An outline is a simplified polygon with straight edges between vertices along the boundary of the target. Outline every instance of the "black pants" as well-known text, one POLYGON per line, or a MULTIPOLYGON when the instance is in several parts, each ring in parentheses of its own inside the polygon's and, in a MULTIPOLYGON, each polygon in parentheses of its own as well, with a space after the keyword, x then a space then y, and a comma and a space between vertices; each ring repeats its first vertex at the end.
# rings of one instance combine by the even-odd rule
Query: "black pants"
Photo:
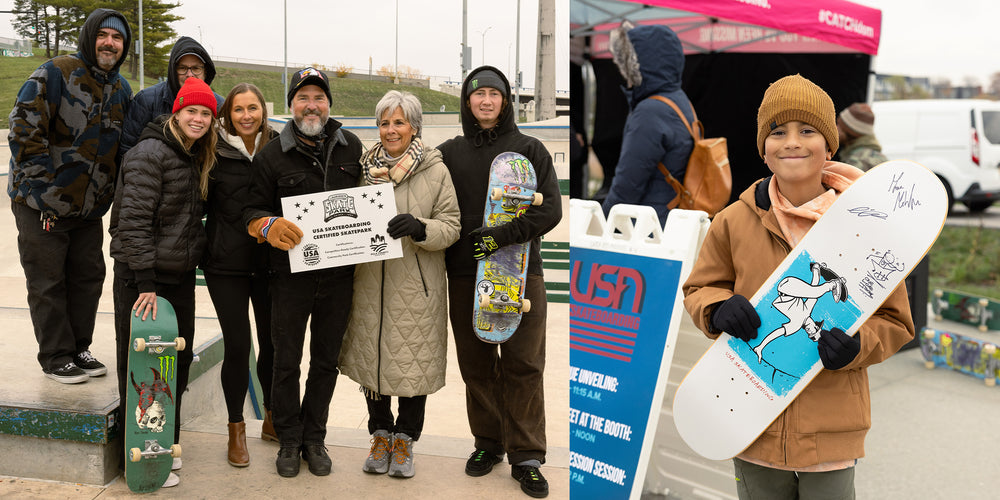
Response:
POLYGON ((297 447, 303 445, 324 444, 329 409, 339 372, 338 361, 353 296, 353 265, 328 270, 293 274, 279 273, 272 276, 270 282, 272 302, 272 340, 274 347, 274 360, 271 405, 274 426, 282 447, 297 447), (300 401, 300 387, 301 365, 307 321, 310 327, 310 360, 304 394, 300 401))
POLYGON ((365 397, 368 408, 369 418, 368 426, 369 434, 373 434, 377 430, 385 430, 392 434, 397 433, 405 433, 415 441, 419 439, 424 422, 427 395, 423 395, 411 397, 398 397, 398 417, 394 420, 391 408, 391 396, 379 395, 377 400, 367 396, 365 397))
MULTIPOLYGON (((156 296, 167 299, 173 307, 177 320, 179 336, 185 339, 187 347, 178 353, 177 364, 177 377, 173 395, 175 407, 175 415, 167 415, 174 427, 174 442, 179 443, 181 400, 188 383, 190 367, 193 359, 195 311, 195 272, 192 270, 183 276, 181 283, 175 284, 156 283, 156 296)), ((127 391, 134 391, 127 370, 128 351, 130 347, 130 331, 132 308, 139 296, 139 292, 133 280, 124 279, 116 275, 113 283, 118 384, 120 402, 118 417, 122 429, 126 418, 135 419, 135 415, 126 414, 125 404, 127 391)))
POLYGON ((18 233, 17 241, 21 264, 26 278, 28 304, 34 331, 39 348, 37 359, 43 370, 51 370, 67 365, 77 353, 88 349, 92 341, 97 311, 106 271, 102 247, 103 237, 103 225, 101 219, 90 220, 73 218, 58 219, 48 231, 43 230, 40 212, 20 203, 11 202, 11 207, 18 233))
POLYGON ((206 283, 221 326, 224 340, 224 358, 221 370, 221 380, 230 423, 243 422, 243 408, 247 393, 251 343, 251 333, 249 313, 249 304, 253 307, 259 349, 256 365, 265 407, 270 409, 270 399, 273 356, 270 327, 271 317, 271 307, 266 274, 260 273, 252 275, 229 275, 205 272, 206 283))
POLYGON ((474 334, 472 317, 475 281, 473 276, 449 278, 449 312, 456 345, 456 353, 461 374, 466 386, 466 400, 468 417, 476 448, 500 455, 507 453, 509 462, 513 465, 533 458, 545 463, 546 444, 543 376, 545 361, 545 330, 547 310, 546 292, 542 275, 528 275, 525 295, 531 302, 531 310, 523 315, 517 330, 510 339, 501 344, 484 343, 474 334))

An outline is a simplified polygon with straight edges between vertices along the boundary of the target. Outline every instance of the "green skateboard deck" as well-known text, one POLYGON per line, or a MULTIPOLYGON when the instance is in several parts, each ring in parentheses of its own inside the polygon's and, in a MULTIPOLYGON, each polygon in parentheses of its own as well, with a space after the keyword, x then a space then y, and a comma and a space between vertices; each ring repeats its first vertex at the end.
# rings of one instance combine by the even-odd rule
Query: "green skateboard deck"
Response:
POLYGON ((934 289, 932 300, 932 309, 937 320, 945 319, 970 325, 975 326, 981 331, 994 330, 1000 330, 1000 304, 991 298, 976 296, 957 291, 934 289))
POLYGON ((127 380, 130 387, 126 392, 124 434, 126 483, 131 490, 138 493, 153 492, 160 488, 170 473, 173 457, 179 457, 181 453, 180 445, 174 444, 175 408, 174 392, 177 378, 177 351, 185 348, 184 338, 179 338, 175 312, 168 300, 157 296, 157 319, 153 320, 151 315, 144 321, 132 313, 127 367, 127 380))

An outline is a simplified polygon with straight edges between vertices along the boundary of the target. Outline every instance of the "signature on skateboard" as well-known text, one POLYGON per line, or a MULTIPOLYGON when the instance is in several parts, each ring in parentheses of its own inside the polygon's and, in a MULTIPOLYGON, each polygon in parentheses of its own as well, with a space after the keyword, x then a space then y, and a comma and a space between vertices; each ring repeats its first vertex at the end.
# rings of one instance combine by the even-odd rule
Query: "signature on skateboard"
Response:
MULTIPOLYGON (((519 324, 522 313, 530 311, 530 301, 524 297, 524 291, 530 242, 505 245, 478 262, 473 317, 474 327, 477 335, 481 340, 492 343, 501 343, 509 339, 519 324)), ((529 160, 519 153, 505 152, 498 155, 492 162, 483 225, 488 228, 508 223, 528 209, 529 205, 540 205, 543 200, 541 193, 535 192, 537 181, 533 167, 529 160)))
POLYGON ((176 317, 172 305, 162 297, 157 297, 157 319, 147 317, 145 321, 133 314, 131 318, 130 341, 127 364, 129 386, 125 403, 124 444, 126 453, 125 472, 126 483, 132 491, 140 493, 153 492, 160 488, 170 473, 173 457, 181 456, 181 445, 174 444, 175 390, 178 351, 186 348, 184 338, 178 337, 176 317))
POLYGON ((748 343, 723 332, 678 386, 673 405, 675 423, 682 438, 695 452, 714 460, 731 459, 755 441, 823 368, 816 344, 820 332, 838 328, 851 336, 879 308, 930 248, 940 232, 947 212, 945 189, 933 173, 912 161, 889 161, 870 170, 842 193, 750 299, 762 321, 756 338, 748 343))

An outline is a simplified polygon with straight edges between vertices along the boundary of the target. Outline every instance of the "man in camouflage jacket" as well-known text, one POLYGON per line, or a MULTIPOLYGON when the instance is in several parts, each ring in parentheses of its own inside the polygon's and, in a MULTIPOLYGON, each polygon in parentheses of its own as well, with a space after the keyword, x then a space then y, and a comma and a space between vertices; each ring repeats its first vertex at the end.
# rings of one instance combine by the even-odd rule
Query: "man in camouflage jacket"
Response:
POLYGON ((105 274, 105 265, 102 249, 103 229, 101 219, 112 203, 118 166, 116 158, 122 125, 132 94, 129 84, 117 71, 126 58, 132 38, 126 18, 116 11, 98 8, 88 17, 80 31, 77 54, 54 57, 34 71, 18 92, 17 101, 9 117, 10 131, 8 138, 11 152, 8 192, 18 232, 18 248, 27 283, 29 309, 39 347, 38 360, 46 376, 64 383, 78 383, 106 373, 106 367, 91 356, 89 349, 105 274))

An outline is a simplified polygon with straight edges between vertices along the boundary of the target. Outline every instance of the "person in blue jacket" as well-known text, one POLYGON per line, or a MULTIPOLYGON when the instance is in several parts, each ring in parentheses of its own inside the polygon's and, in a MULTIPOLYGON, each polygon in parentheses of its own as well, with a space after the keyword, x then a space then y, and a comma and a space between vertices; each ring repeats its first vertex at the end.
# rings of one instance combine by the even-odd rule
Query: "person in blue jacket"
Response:
POLYGON ((616 64, 626 81, 627 86, 624 90, 631 110, 626 122, 621 152, 610 191, 602 206, 605 216, 615 204, 647 205, 655 209, 661 225, 665 224, 668 210, 667 205, 677 195, 656 166, 661 162, 675 178, 682 182, 693 143, 689 132, 675 111, 665 103, 648 98, 653 95, 661 95, 675 102, 690 123, 694 117, 689 99, 680 87, 684 65, 684 53, 678 36, 665 25, 633 26, 627 22, 612 32, 611 50, 616 64))
MULTIPOLYGON (((187 78, 194 76, 210 86, 216 74, 216 68, 208 53, 198 41, 186 36, 181 36, 172 47, 168 63, 167 80, 141 90, 134 96, 125 119, 119 151, 119 158, 123 158, 126 152, 136 145, 146 125, 162 114, 171 114, 176 96, 187 78)), ((217 103, 216 109, 221 109, 224 101, 221 95, 214 93, 217 103)))

